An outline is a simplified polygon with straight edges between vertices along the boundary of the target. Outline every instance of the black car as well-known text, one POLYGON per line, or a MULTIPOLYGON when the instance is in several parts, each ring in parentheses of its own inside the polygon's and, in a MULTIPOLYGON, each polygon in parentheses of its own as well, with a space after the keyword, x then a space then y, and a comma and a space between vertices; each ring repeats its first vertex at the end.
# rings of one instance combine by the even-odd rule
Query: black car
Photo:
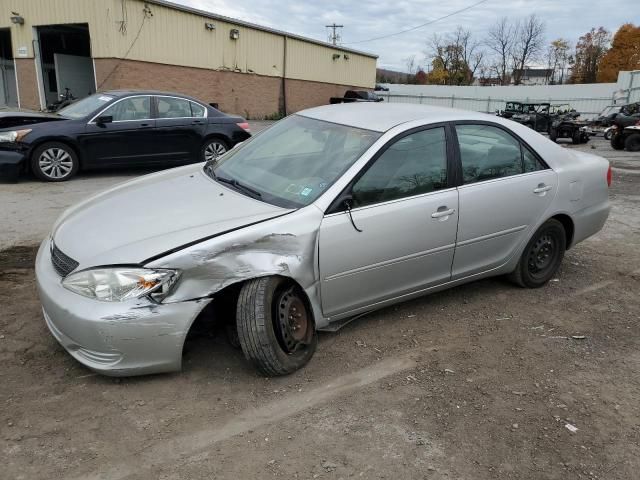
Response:
POLYGON ((171 166, 210 160, 250 137, 249 124, 241 117, 228 115, 191 97, 169 93, 149 91, 110 91, 92 95, 70 105, 54 114, 19 112, 0 112, 0 175, 14 180, 21 173, 29 171, 44 181, 67 181, 79 170, 110 167, 149 166, 171 166))

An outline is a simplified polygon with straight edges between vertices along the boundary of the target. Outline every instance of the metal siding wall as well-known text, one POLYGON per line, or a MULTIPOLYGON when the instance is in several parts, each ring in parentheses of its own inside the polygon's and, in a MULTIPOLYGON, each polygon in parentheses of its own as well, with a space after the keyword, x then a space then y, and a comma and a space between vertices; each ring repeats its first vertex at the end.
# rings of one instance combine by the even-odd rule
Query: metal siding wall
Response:
POLYGON ((287 78, 315 81, 373 88, 375 84, 376 59, 343 51, 338 48, 331 48, 305 42, 295 39, 287 38, 287 78), (340 55, 338 59, 333 59, 334 54, 340 55), (349 59, 344 59, 346 54, 349 59))
MULTIPOLYGON (((0 27, 11 27, 14 55, 19 46, 28 46, 29 57, 33 57, 32 42, 32 26, 71 23, 89 23, 93 58, 122 58, 126 53, 128 59, 212 69, 229 70, 272 76, 282 76, 284 36, 220 21, 158 5, 149 4, 154 17, 147 19, 133 48, 127 53, 142 24, 144 2, 140 0, 126 0, 128 19, 126 35, 120 32, 118 23, 122 18, 122 0, 3 0, 3 14, 0 18, 0 27), (21 26, 11 25, 7 13, 13 10, 25 17, 25 24, 21 26), (236 41, 229 39, 229 31, 234 28, 240 30, 240 38, 236 41), (214 23, 216 28, 213 32, 205 29, 204 22, 214 23)), ((287 73, 289 78, 366 87, 374 87, 376 59, 348 52, 349 60, 345 60, 341 50, 288 38, 287 73), (341 54, 341 58, 336 61, 332 60, 333 52, 341 54)))

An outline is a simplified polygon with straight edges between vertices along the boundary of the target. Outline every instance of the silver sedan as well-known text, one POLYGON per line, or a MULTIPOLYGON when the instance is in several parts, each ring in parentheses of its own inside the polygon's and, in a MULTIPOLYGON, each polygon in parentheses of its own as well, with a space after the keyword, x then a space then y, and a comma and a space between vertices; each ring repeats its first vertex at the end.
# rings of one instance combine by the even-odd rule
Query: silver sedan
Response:
POLYGON ((290 116, 216 160, 141 177, 100 194, 64 212, 40 247, 36 263, 37 282, 47 325, 59 342, 79 361, 93 370, 110 375, 132 375, 180 370, 184 339, 207 305, 216 306, 217 321, 226 324, 247 358, 264 375, 284 375, 306 365, 317 347, 317 330, 334 330, 361 313, 485 277, 507 274, 520 287, 540 288, 554 276, 566 250, 602 229, 609 213, 608 188, 612 178, 609 162, 597 156, 563 149, 532 130, 511 121, 474 112, 412 105, 356 103, 313 108, 290 116))

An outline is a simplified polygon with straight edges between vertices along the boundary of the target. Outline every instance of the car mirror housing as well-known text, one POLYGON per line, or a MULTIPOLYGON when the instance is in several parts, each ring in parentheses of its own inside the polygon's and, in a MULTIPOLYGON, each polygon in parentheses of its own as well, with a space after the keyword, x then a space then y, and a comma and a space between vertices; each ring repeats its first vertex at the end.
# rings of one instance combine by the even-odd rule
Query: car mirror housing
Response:
POLYGON ((109 115, 104 115, 96 118, 95 123, 99 125, 102 124, 112 123, 113 121, 113 117, 109 115))

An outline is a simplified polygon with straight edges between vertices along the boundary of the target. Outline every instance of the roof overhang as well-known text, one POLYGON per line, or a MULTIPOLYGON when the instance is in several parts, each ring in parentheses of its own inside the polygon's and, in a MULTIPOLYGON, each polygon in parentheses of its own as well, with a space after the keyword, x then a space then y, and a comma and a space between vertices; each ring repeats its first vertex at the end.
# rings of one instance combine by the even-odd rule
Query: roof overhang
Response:
POLYGON ((266 32, 326 47, 377 59, 378 55, 344 47, 339 45, 334 45, 326 42, 279 30, 240 20, 187 6, 182 5, 166 0, 146 0, 145 3, 158 5, 211 19, 217 20, 266 32))

